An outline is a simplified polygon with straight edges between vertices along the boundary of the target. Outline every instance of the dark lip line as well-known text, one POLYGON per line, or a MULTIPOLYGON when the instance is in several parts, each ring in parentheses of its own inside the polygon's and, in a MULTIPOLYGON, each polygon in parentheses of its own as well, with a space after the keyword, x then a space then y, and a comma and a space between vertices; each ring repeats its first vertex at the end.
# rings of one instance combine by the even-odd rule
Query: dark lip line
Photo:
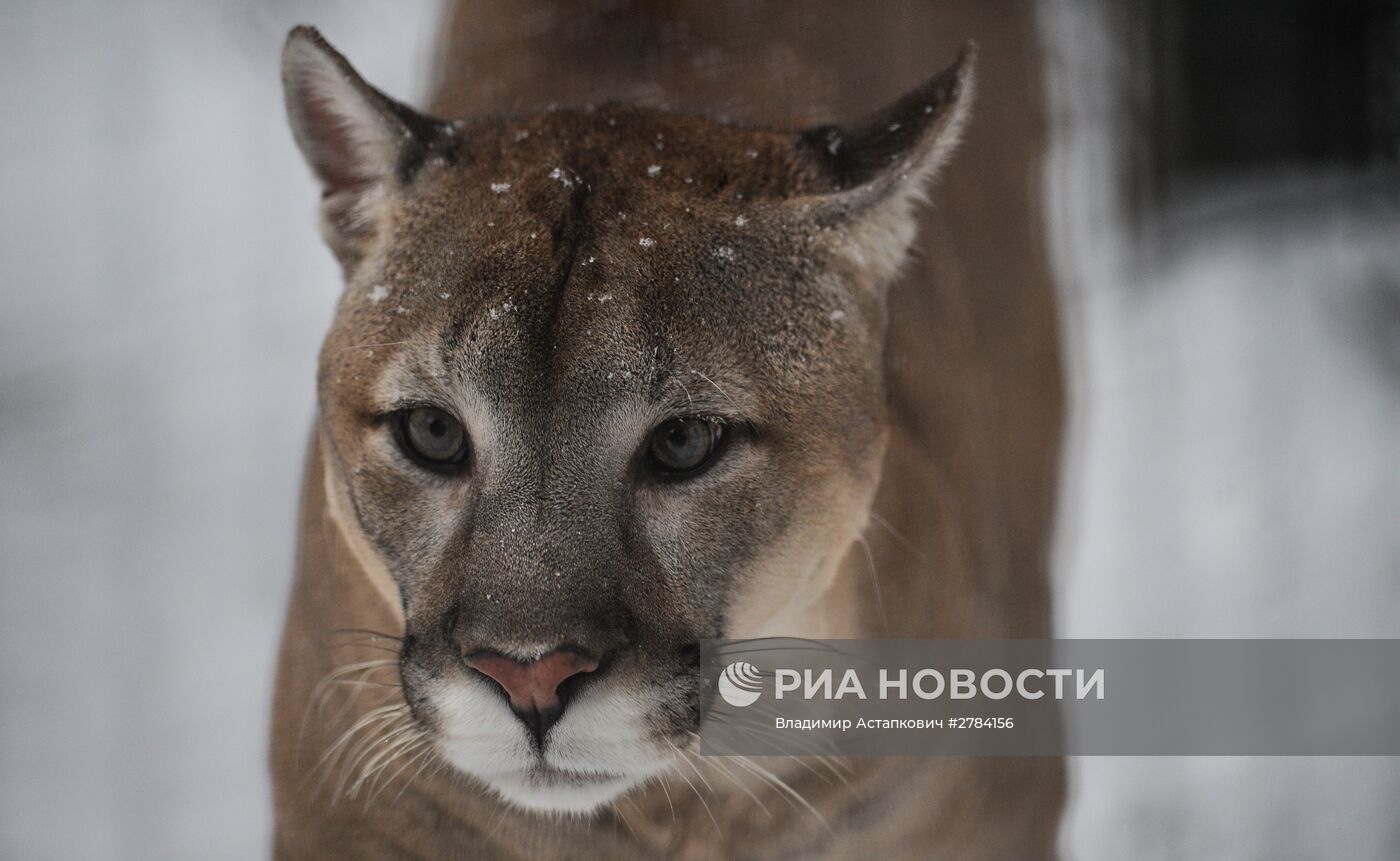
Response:
POLYGON ((627 776, 617 773, 566 770, 540 762, 536 762, 524 774, 528 777, 558 780, 562 778, 575 785, 607 782, 621 779, 627 776))

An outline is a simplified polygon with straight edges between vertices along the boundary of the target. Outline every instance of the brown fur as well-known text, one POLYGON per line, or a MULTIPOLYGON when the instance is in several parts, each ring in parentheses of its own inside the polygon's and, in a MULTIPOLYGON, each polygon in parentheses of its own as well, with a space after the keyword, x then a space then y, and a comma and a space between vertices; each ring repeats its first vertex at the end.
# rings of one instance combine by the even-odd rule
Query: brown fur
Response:
MULTIPOLYGON (((788 763, 769 763, 826 821, 742 770, 734 781, 703 762, 633 791, 589 818, 559 820, 514 810, 431 758, 396 760, 350 799, 336 785, 376 759, 371 726, 321 764, 355 719, 401 699, 419 673, 454 672, 439 642, 403 665, 397 639, 369 640, 351 630, 415 635, 415 625, 455 617, 459 638, 521 646, 565 640, 638 655, 608 670, 635 685, 656 675, 671 647, 703 636, 763 634, 920 637, 1046 636, 1048 621, 1046 555, 1061 404, 1054 321, 1032 180, 1042 135, 1028 8, 1005 3, 891 4, 883 16, 864 6, 593 3, 564 12, 547 3, 459 6, 447 28, 436 115, 472 118, 446 138, 428 127, 396 166, 395 193, 366 199, 360 179, 324 165, 327 236, 346 268, 348 289, 322 355, 322 417, 308 468, 299 569, 280 663, 273 743, 279 858, 1049 857, 1063 789, 1059 763, 1046 760, 876 760, 848 763, 842 780, 788 763), (916 257, 892 285, 874 248, 887 246, 907 182, 863 162, 834 160, 784 134, 714 124, 683 112, 730 113, 774 129, 870 114, 869 93, 892 97, 968 36, 982 44, 977 117, 922 222, 916 257), (424 483, 397 465, 376 423, 385 394, 414 382, 492 418, 492 488, 424 483), (609 500, 630 439, 675 410, 741 417, 761 431, 682 500, 646 490, 626 505, 609 500), (392 663, 345 677, 367 683, 326 698, 324 680, 338 668, 383 657, 392 663), (536 113, 551 103, 584 106, 613 100, 681 109, 667 114, 628 106, 536 113), (873 494, 875 519, 865 531, 880 597, 857 538, 873 494)), ((889 144, 922 170, 939 127, 911 127, 889 144)), ((653 732, 684 733, 686 714, 652 716, 653 732)), ((919 98, 947 97, 949 79, 935 80, 919 98)), ((414 720, 433 726, 433 703, 418 701, 414 720)))

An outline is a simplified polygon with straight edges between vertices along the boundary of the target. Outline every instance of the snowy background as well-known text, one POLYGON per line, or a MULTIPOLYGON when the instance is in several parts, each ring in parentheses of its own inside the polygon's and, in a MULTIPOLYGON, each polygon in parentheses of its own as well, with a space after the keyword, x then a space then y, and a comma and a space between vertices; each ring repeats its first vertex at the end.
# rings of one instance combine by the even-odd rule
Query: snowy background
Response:
MULTIPOLYGON (((1073 414, 1058 536, 1058 637, 1400 637, 1400 173, 1395 167, 1352 170, 1282 166, 1189 187, 1144 231, 1131 230, 1127 190, 1115 171, 1127 158, 1122 130, 1136 122, 1132 68, 1141 56, 1112 0, 1051 0, 1040 14, 1054 132, 1045 179, 1070 355, 1073 414)), ((1400 758, 1154 758, 1102 757, 1071 761, 1071 805, 1062 834, 1067 856, 1083 859, 1392 859, 1400 857, 1400 758)))
POLYGON ((53 2, 6 2, 0 21, 0 279, 0 820, 0 859, 35 859, 252 859, 266 856, 271 826, 265 752, 274 657, 292 568, 296 494, 313 412, 315 355, 338 293, 338 271, 314 229, 317 192, 286 129, 279 78, 281 42, 292 24, 317 20, 390 92, 423 92, 436 4, 265 3, 53 2))
MULTIPOLYGON (((424 92, 437 4, 227 4, 9 1, 0 17, 0 531, 0 859, 249 859, 265 855, 270 823, 264 754, 271 672, 291 563, 296 488, 312 409, 314 356, 338 289, 336 269, 313 231, 314 189, 285 131, 277 73, 279 43, 290 24, 314 20, 385 90, 407 96, 424 92)), ((1146 238, 1126 228, 1124 193, 1105 166, 1121 155, 1123 47, 1097 3, 1046 2, 1041 20, 1056 133, 1045 176, 1076 399, 1057 557, 1060 636, 1400 636, 1400 179, 1394 172, 1284 169, 1213 183, 1175 200, 1146 238)), ((1103 759, 1074 761, 1065 850, 1079 859, 1400 858, 1400 763, 1384 759, 1103 759)))

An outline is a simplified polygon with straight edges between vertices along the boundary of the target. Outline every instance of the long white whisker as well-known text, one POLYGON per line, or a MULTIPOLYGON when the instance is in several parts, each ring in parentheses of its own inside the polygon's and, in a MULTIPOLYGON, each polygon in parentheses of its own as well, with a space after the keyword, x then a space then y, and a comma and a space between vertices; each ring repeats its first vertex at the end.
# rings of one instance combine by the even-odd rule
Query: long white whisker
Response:
POLYGON ((757 804, 769 819, 775 818, 772 812, 755 793, 751 790, 730 770, 721 766, 715 757, 705 757, 698 760, 706 765, 717 770, 746 795, 757 804))
POLYGON ((321 786, 327 780, 344 753, 350 749, 350 743, 359 732, 378 723, 388 721, 391 726, 394 721, 401 719, 409 710, 406 704, 398 703, 378 707, 367 712, 351 725, 322 756, 313 772, 322 771, 321 786))
POLYGON ((884 529, 900 544, 920 561, 927 565, 932 565, 931 560, 909 539, 901 533, 886 519, 872 510, 868 512, 871 520, 884 529))
POLYGON ((786 794, 792 799, 801 805, 816 818, 830 831, 830 827, 825 818, 809 803, 805 797, 776 775, 754 762, 748 757, 735 757, 736 763, 741 767, 752 772, 786 794))
MULTIPOLYGON (((393 803, 397 804, 404 794, 424 773, 428 768, 441 765, 435 759, 435 748, 431 740, 425 738, 425 744, 421 751, 409 760, 410 764, 417 763, 416 770, 404 781, 404 785, 395 796, 393 803)), ((397 772, 394 777, 397 778, 397 772)))
MULTIPOLYGON (((713 824, 717 837, 723 842, 724 836, 718 822, 708 804, 694 784, 674 762, 667 764, 691 789, 695 796, 699 800, 713 824)), ((679 755, 681 751, 672 744, 672 749, 679 755)))
POLYGON ((722 396, 726 398, 735 409, 739 410, 739 405, 731 396, 712 379, 701 371, 691 368, 691 371, 699 376, 703 379, 719 392, 722 396))
POLYGON ((341 777, 338 783, 337 795, 353 797, 353 792, 347 794, 353 775, 363 774, 371 762, 377 763, 383 748, 391 739, 398 738, 413 727, 406 716, 396 716, 393 720, 378 727, 378 732, 369 734, 356 746, 353 754, 347 758, 341 770, 341 777))
POLYGON ((627 829, 635 842, 640 842, 638 836, 628 820, 616 803, 611 803, 611 807, 617 818, 627 829))
POLYGON ((397 754, 406 747, 416 743, 421 739, 422 731, 417 725, 410 724, 384 734, 377 743, 380 749, 367 760, 361 768, 359 777, 351 787, 348 795, 353 798, 357 797, 360 789, 392 761, 397 754))
POLYGON ((886 614, 878 576, 872 552, 868 543, 863 536, 857 536, 856 540, 863 549, 869 568, 870 577, 873 587, 874 595, 883 630, 888 631, 888 619, 886 614))
POLYGON ((665 776, 658 776, 657 782, 660 786, 667 801, 671 816, 672 822, 676 823, 676 814, 673 802, 669 790, 665 776))
POLYGON ((320 765, 328 760, 359 731, 379 720, 392 719, 398 717, 402 712, 406 712, 407 708, 406 704, 388 704, 371 710, 360 717, 323 755, 320 765))
POLYGON ((685 763, 690 766, 693 772, 712 796, 717 795, 712 786, 695 765, 688 752, 678 749, 677 751, 685 763))
POLYGON ((418 763, 425 749, 432 749, 429 734, 420 728, 407 744, 399 745, 389 763, 380 769, 381 778, 371 782, 366 804, 370 804, 398 778, 418 763), (391 772, 388 766, 396 760, 400 765, 391 772))
MULTIPOLYGON (((350 682, 365 683, 368 674, 388 666, 397 665, 397 660, 378 659, 373 661, 361 662, 342 666, 332 670, 314 686, 308 700, 298 732, 297 754, 299 758, 313 711, 320 713, 330 692, 335 686, 348 683, 340 677, 358 672, 362 673, 359 678, 350 682)), ((397 685, 388 685, 388 687, 397 687, 397 685)))

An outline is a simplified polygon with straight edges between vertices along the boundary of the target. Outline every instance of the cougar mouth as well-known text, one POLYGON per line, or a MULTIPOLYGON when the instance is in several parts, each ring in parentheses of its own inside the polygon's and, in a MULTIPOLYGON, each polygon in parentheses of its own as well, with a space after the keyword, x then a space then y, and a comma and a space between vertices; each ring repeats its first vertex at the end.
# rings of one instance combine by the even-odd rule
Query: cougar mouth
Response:
POLYGON ((594 812, 665 768, 664 745, 655 741, 646 716, 656 705, 644 694, 614 680, 584 686, 543 738, 535 738, 487 679, 466 678, 430 686, 429 694, 437 749, 444 760, 515 807, 543 813, 582 815, 594 812))

